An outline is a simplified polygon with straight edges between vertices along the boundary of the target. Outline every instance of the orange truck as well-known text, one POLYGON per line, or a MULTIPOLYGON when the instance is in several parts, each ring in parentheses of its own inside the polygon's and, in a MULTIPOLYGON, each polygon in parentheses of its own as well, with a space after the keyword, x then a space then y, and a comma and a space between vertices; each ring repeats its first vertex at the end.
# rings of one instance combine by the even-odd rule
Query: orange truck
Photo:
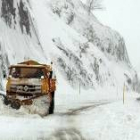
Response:
POLYGON ((32 105, 33 101, 36 99, 45 95, 48 97, 50 102, 49 103, 48 112, 49 114, 53 114, 54 110, 54 101, 56 86, 56 79, 53 75, 52 67, 51 65, 41 64, 35 61, 31 60, 23 62, 22 62, 15 65, 11 65, 9 68, 9 74, 6 87, 6 95, 4 99, 4 103, 7 105, 11 105, 11 107, 15 109, 19 109, 22 105, 32 105))

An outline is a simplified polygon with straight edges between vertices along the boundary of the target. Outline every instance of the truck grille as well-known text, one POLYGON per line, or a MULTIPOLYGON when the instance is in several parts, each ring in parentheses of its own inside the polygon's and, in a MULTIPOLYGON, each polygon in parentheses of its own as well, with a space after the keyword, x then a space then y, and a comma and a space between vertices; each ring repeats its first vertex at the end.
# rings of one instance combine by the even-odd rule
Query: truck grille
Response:
POLYGON ((24 94, 28 93, 32 94, 37 93, 41 93, 41 85, 11 85, 10 90, 11 92, 22 93, 26 93, 24 94))

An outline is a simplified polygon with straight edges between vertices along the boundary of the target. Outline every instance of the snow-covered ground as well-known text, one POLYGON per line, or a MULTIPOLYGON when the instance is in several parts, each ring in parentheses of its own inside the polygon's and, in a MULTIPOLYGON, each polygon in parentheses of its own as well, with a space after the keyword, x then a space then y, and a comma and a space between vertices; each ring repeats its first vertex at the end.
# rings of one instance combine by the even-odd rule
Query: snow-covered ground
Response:
POLYGON ((52 115, 42 117, 36 114, 29 114, 22 108, 19 110, 14 110, 7 106, 4 106, 0 101, 0 139, 7 140, 13 139, 14 140, 39 140, 37 139, 46 140, 106 140, 139 140, 140 138, 140 111, 139 113, 140 107, 140 101, 135 99, 140 96, 136 93, 132 93, 126 92, 125 95, 125 102, 123 105, 122 96, 122 92, 117 93, 112 95, 112 98, 109 98, 108 94, 104 91, 99 90, 94 93, 82 91, 77 94, 76 92, 66 94, 62 93, 56 94, 56 106, 55 113, 52 115))
POLYGON ((122 101, 115 102, 107 105, 101 106, 96 108, 90 112, 87 113, 90 113, 82 120, 86 120, 82 123, 81 128, 82 130, 82 126, 87 127, 89 128, 83 132, 89 134, 89 139, 102 140, 139 140, 140 138, 140 114, 139 109, 140 111, 140 103, 138 100, 137 102, 135 98, 130 100, 130 99, 126 101, 124 105, 123 106, 122 101), (85 122, 89 120, 89 118, 92 125, 88 126, 85 122), (92 114, 91 117, 88 118, 87 116, 91 116, 89 115, 92 114), (90 120, 92 119, 93 121, 90 120))

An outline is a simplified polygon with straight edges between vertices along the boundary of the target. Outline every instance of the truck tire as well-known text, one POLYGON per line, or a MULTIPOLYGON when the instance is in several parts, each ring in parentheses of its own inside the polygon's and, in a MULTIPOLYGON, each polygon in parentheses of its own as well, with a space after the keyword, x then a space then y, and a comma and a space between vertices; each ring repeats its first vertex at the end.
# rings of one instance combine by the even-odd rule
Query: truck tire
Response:
POLYGON ((49 114, 53 114, 54 112, 55 100, 54 101, 55 92, 53 92, 51 93, 52 97, 52 101, 50 102, 49 113, 49 114))
POLYGON ((18 110, 20 107, 21 106, 19 102, 15 101, 16 102, 12 102, 11 105, 12 108, 18 110))

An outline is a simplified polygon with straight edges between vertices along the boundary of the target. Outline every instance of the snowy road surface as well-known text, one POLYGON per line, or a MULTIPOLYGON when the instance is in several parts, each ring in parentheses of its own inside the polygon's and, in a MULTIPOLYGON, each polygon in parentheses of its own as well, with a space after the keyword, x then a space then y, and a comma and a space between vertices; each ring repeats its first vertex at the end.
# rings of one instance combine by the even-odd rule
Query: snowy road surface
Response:
POLYGON ((86 104, 77 108, 72 109, 65 111, 67 112, 56 111, 54 115, 50 115, 46 117, 43 117, 43 118, 38 115, 34 115, 26 114, 25 110, 21 109, 20 111, 13 110, 9 107, 3 106, 1 103, 1 107, 0 126, 0 138, 3 139, 38 139, 45 140, 43 139, 62 140, 66 140, 64 139, 73 140, 82 140, 86 139, 82 134, 77 126, 79 126, 79 121, 77 121, 82 112, 86 112, 89 111, 97 106, 98 106, 105 103, 104 101, 103 103, 97 102, 98 103, 92 102, 94 103, 86 104))
MULTIPOLYGON (((110 101, 104 100, 100 101, 96 101, 88 99, 85 100, 84 95, 77 95, 72 99, 72 95, 69 101, 70 102, 60 102, 59 97, 56 103, 56 109, 54 115, 50 115, 45 117, 41 117, 35 114, 28 114, 22 107, 19 111, 13 110, 9 107, 5 106, 0 101, 0 139, 3 140, 12 140, 10 139, 17 140, 123 140, 140 140, 140 111, 139 113, 140 107, 140 102, 136 100, 136 96, 127 98, 124 105, 122 104, 122 100, 110 101), (74 99, 79 96, 82 100, 78 102, 74 99)), ((63 95, 63 98, 67 101, 66 96, 63 95)))

